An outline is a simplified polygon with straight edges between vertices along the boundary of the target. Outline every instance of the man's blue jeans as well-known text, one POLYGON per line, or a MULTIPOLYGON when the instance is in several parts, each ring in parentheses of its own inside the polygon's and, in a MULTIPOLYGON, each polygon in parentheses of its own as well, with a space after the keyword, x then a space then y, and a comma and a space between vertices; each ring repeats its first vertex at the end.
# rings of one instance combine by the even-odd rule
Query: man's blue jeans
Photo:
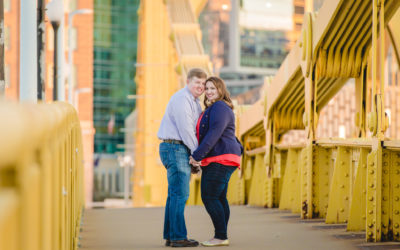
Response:
POLYGON ((163 238, 173 241, 187 239, 187 232, 185 223, 184 212, 185 205, 189 195, 189 185, 191 172, 191 168, 189 162, 190 150, 184 145, 180 144, 164 143, 164 142, 160 144, 159 150, 161 161, 167 170, 168 188, 168 197, 166 202, 164 222, 164 229, 163 238))
POLYGON ((230 178, 232 174, 236 169, 236 167, 224 165, 217 163, 212 163, 207 166, 202 167, 201 188, 201 194, 202 200, 206 209, 212 220, 215 230, 214 238, 223 240, 227 239, 227 227, 230 215, 229 204, 226 197, 227 193, 228 185, 230 178))

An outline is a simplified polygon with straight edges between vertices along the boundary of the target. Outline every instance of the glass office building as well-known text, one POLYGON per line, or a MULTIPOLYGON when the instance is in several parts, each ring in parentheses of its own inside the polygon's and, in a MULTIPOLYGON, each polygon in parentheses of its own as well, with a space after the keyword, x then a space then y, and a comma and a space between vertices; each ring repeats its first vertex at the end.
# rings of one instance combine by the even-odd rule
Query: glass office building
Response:
POLYGON ((114 153, 118 151, 123 151, 124 137, 124 133, 122 129, 124 126, 124 120, 132 111, 135 107, 135 101, 126 97, 136 93, 136 88, 134 80, 137 51, 138 18, 137 13, 139 5, 139 0, 94 0, 94 111, 94 126, 96 131, 94 142, 94 147, 95 153, 114 153))

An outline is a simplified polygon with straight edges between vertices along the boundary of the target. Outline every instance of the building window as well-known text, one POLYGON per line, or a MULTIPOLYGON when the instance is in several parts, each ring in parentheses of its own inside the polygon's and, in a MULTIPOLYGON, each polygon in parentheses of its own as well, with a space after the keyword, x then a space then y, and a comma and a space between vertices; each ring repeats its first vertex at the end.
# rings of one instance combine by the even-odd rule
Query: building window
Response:
POLYGON ((54 83, 53 76, 53 63, 49 63, 51 64, 48 64, 47 69, 47 89, 53 89, 53 81, 54 83))
POLYGON ((5 34, 4 33, 5 37, 4 46, 6 50, 9 50, 10 48, 10 28, 9 26, 5 26, 4 32, 5 34))
POLYGON ((7 63, 7 66, 6 64, 4 69, 5 79, 5 86, 6 88, 10 88, 11 84, 10 86, 10 67, 7 63))
POLYGON ((5 0, 4 3, 4 11, 6 12, 10 12, 11 10, 11 0, 5 0))
POLYGON ((73 88, 77 88, 78 87, 77 84, 77 69, 75 64, 73 64, 72 67, 71 75, 72 81, 71 86, 72 84, 73 88))
POLYGON ((75 27, 71 27, 71 45, 70 43, 71 48, 69 49, 72 49, 74 52, 77 48, 77 29, 75 27))
POLYGON ((77 0, 69 0, 69 7, 68 5, 69 12, 75 11, 77 8, 77 0))
POLYGON ((46 30, 47 38, 48 49, 49 51, 53 51, 54 49, 54 32, 52 28, 53 27, 51 27, 46 30))

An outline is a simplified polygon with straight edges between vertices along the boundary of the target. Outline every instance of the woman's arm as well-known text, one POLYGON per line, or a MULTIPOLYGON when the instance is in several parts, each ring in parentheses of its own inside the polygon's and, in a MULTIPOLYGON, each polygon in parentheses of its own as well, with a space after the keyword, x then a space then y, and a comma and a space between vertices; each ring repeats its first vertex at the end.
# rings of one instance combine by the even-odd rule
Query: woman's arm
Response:
POLYGON ((228 124, 230 120, 229 112, 231 112, 230 108, 223 103, 216 102, 211 108, 210 113, 210 121, 209 128, 206 134, 197 149, 193 152, 192 157, 197 161, 201 161, 211 150, 215 145, 220 138, 228 124))

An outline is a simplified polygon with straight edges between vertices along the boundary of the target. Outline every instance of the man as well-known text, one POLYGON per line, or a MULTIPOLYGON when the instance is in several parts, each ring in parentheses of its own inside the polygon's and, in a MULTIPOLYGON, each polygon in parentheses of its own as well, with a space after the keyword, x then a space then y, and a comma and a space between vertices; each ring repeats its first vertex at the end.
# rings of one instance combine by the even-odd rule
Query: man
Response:
POLYGON ((159 149, 161 161, 167 170, 168 188, 168 196, 165 209, 164 228, 163 236, 166 241, 166 246, 179 247, 185 247, 198 246, 199 242, 187 239, 187 232, 185 223, 184 212, 185 205, 189 195, 189 185, 191 170, 189 163, 189 157, 199 145, 195 133, 197 120, 202 112, 199 100, 199 96, 203 94, 205 88, 204 86, 207 75, 202 69, 194 68, 189 71, 187 78, 187 86, 176 93, 172 96, 168 104, 158 132, 158 137, 162 142, 159 149))

